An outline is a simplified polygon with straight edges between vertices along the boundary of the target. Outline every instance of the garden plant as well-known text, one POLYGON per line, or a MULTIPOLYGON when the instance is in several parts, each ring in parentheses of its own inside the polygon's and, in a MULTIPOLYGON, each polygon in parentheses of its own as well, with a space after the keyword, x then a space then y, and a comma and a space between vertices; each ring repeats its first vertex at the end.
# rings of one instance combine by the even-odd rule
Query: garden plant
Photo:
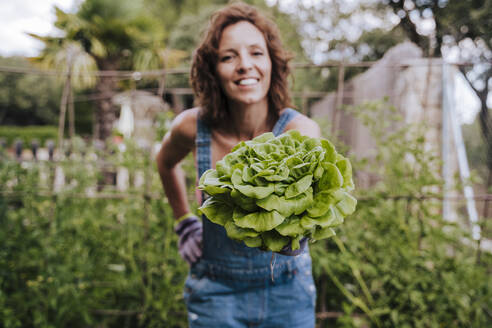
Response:
MULTIPOLYGON (((7 328, 20 327, 187 327, 182 291, 187 268, 177 252, 171 209, 164 196, 150 152, 129 141, 124 147, 114 147, 110 155, 102 153, 74 139, 71 150, 56 162, 19 162, 3 156, 0 165, 0 326, 7 328), (128 169, 130 181, 143 181, 139 184, 131 183, 124 192, 112 186, 101 186, 101 165, 107 170, 128 169), (63 169, 65 184, 55 190, 53 184, 58 171, 63 169)), ((318 327, 485 327, 491 320, 492 284, 490 270, 492 259, 488 253, 479 253, 466 225, 443 220, 441 192, 443 185, 439 175, 440 159, 428 147, 428 142, 419 128, 401 125, 395 111, 381 101, 352 109, 371 130, 377 143, 374 156, 365 159, 349 156, 355 173, 365 171, 377 176, 377 183, 367 188, 359 188, 356 173, 354 177, 357 210, 336 229, 337 236, 310 245, 317 288, 318 327)), ((191 157, 184 162, 191 200, 195 192, 195 176, 191 157)), ((166 131, 166 121, 160 121, 157 139, 166 131)))

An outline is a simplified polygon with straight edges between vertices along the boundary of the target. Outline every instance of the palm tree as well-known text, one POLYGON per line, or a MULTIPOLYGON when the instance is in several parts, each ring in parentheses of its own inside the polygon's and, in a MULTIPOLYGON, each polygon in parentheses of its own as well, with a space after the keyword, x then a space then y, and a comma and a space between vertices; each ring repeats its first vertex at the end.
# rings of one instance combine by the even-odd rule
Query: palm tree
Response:
POLYGON ((111 135, 113 124, 116 118, 116 110, 110 99, 119 87, 120 77, 116 74, 93 74, 98 71, 137 70, 163 67, 162 51, 164 47, 164 30, 161 23, 150 15, 146 15, 142 0, 85 0, 75 14, 67 13, 56 7, 56 17, 55 26, 64 33, 61 37, 30 35, 45 43, 45 47, 40 56, 33 60, 45 66, 70 72, 70 81, 72 86, 76 88, 83 88, 94 87, 98 95, 96 102, 96 126, 94 134, 97 139, 104 140, 111 135))

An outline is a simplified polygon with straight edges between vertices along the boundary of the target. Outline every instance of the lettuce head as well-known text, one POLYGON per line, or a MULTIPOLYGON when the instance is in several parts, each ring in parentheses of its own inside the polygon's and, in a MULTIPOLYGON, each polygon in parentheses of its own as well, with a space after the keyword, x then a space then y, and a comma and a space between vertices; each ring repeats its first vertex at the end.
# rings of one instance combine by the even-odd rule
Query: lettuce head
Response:
POLYGON ((357 201, 350 193, 354 188, 350 161, 336 151, 334 146, 326 139, 303 136, 297 131, 291 130, 277 137, 270 132, 261 135, 249 141, 241 142, 237 145, 221 160, 216 163, 216 168, 205 171, 200 179, 198 188, 210 196, 199 209, 209 220, 224 227, 229 238, 243 242, 250 247, 259 247, 265 250, 279 251, 288 244, 292 249, 299 249, 299 240, 304 237, 308 237, 313 241, 331 237, 336 234, 333 228, 343 223, 344 218, 355 211, 357 201))

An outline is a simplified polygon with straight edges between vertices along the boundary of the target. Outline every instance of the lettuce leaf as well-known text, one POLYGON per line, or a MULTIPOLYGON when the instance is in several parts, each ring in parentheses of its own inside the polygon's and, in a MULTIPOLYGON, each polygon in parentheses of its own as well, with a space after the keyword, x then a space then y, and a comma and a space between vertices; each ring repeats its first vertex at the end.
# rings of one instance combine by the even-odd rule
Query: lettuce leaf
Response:
POLYGON ((237 226, 244 228, 251 228, 256 231, 261 232, 268 231, 273 229, 284 221, 285 217, 280 214, 276 211, 260 211, 247 214, 243 216, 241 215, 236 215, 236 212, 234 212, 233 220, 237 226))
POLYGON ((285 217, 288 217, 294 214, 299 214, 303 212, 312 205, 313 201, 313 190, 310 186, 306 191, 302 193, 291 199, 287 199, 283 196, 277 196, 276 194, 272 194, 265 198, 256 201, 256 204, 260 207, 268 211, 276 210, 285 217))
POLYGON ((300 222, 300 218, 296 216, 292 216, 284 220, 284 222, 275 228, 275 230, 284 236, 289 236, 293 237, 304 234, 304 229, 301 225, 300 222))
POLYGON ((207 199, 199 209, 199 212, 207 217, 211 222, 224 226, 226 222, 231 220, 233 212, 233 208, 227 203, 213 197, 207 199))
POLYGON ((281 251, 283 247, 287 245, 290 241, 290 238, 280 235, 277 231, 273 230, 274 231, 268 231, 262 234, 262 238, 264 243, 267 248, 268 249, 277 252, 281 251))
POLYGON ((307 175, 302 178, 296 182, 289 185, 285 191, 285 198, 287 199, 295 197, 304 192, 310 187, 313 179, 313 175, 307 175))
POLYGON ((224 227, 229 238, 237 240, 242 240, 245 238, 251 238, 258 237, 259 235, 260 234, 252 229, 243 228, 239 227, 232 221, 228 221, 224 226, 224 227))

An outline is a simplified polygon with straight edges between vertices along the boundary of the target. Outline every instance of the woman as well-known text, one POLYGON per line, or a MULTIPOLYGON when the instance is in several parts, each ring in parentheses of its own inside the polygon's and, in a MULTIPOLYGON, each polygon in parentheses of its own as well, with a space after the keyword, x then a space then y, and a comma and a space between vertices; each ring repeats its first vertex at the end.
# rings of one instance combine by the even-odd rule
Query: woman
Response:
POLYGON ((215 168, 215 163, 226 155, 240 141, 249 140, 263 133, 271 131, 277 135, 287 130, 295 129, 310 137, 320 137, 320 129, 314 121, 288 107, 290 103, 287 82, 289 57, 282 46, 276 26, 253 7, 240 3, 227 6, 214 14, 204 39, 195 52, 191 72, 192 84, 199 107, 185 111, 176 117, 169 132, 164 138, 157 160, 162 182, 177 221, 175 230, 179 236, 179 248, 181 256, 192 266, 185 284, 185 300, 187 304, 190 327, 314 327, 315 288, 312 279, 310 255, 305 241, 300 254, 287 250, 275 255, 273 271, 271 267, 272 253, 250 248, 227 237, 224 228, 211 222, 204 216, 201 221, 189 211, 183 172, 178 164, 190 151, 194 154, 199 175, 210 168, 215 168))

